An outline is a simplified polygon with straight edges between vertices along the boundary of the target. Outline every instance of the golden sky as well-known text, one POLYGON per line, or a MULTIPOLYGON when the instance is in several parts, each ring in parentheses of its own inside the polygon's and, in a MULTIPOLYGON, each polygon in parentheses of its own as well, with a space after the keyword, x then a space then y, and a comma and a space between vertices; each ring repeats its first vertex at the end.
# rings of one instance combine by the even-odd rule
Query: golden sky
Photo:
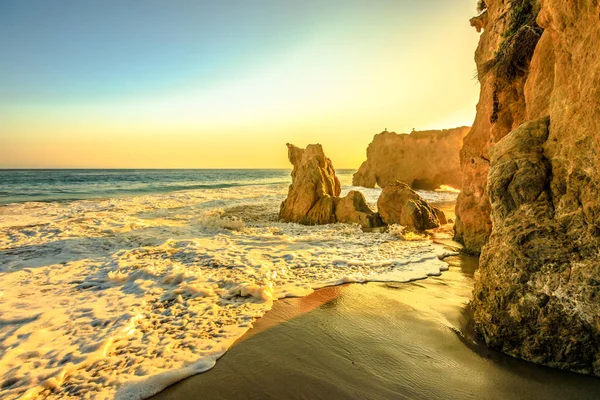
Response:
MULTIPOLYGON (((71 31, 62 33, 63 25, 36 25, 37 31, 22 33, 28 25, 19 24, 20 10, 13 10, 11 28, 0 28, 23 41, 0 50, 13 56, 8 64, 0 64, 0 86, 7 86, 0 102, 0 168, 289 168, 285 143, 290 142, 303 147, 310 143, 320 142, 337 168, 359 168, 373 135, 385 129, 398 132, 448 128, 472 124, 478 93, 473 55, 479 37, 467 20, 475 13, 475 1, 367 1, 352 0, 327 8, 316 1, 296 10, 252 10, 259 21, 278 20, 274 27, 237 25, 228 28, 240 32, 228 33, 220 23, 196 33, 195 23, 202 25, 206 13, 182 17, 174 9, 169 16, 182 31, 160 44, 140 43, 161 29, 175 29, 154 22, 147 27, 130 27, 120 35, 108 35, 103 24, 91 28, 63 21, 71 31), (34 44, 36 37, 51 37, 49 55, 41 59, 45 49, 34 44), (78 43, 62 43, 75 33, 80 33, 78 43), (80 58, 90 46, 96 50, 85 59, 80 58), (124 36, 132 43, 121 44, 124 36)), ((164 18, 158 9, 152 19, 164 18)))

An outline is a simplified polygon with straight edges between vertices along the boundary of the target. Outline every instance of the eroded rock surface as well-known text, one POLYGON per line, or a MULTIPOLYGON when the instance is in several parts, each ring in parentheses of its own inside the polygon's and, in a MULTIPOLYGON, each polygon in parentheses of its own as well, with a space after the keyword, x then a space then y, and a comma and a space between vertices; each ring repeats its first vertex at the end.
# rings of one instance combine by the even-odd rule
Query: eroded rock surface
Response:
POLYGON ((289 188, 287 197, 281 205, 279 217, 284 221, 311 225, 331 223, 335 222, 335 206, 334 198, 340 195, 341 187, 330 159, 326 157, 320 144, 309 144, 305 150, 291 144, 287 144, 288 148, 288 157, 293 166, 292 175, 292 183, 289 188))
POLYGON ((397 181, 401 181, 416 189, 434 190, 441 185, 448 185, 459 189, 462 184, 462 172, 460 167, 459 154, 465 136, 469 130, 468 126, 448 130, 413 132, 409 134, 399 134, 385 131, 376 135, 367 149, 367 159, 353 176, 353 185, 367 187, 383 187, 393 184, 397 181))
POLYGON ((541 118, 524 124, 504 138, 493 148, 488 186, 492 209, 493 232, 481 255, 481 266, 475 283, 473 304, 479 329, 489 344, 516 356, 547 365, 575 370, 579 372, 600 374, 600 239, 593 226, 586 225, 584 215, 571 215, 557 216, 551 184, 553 167, 546 151, 549 134, 549 118, 541 118))
MULTIPOLYGON (((522 14, 517 14, 516 10, 530 5, 538 7, 528 0, 486 0, 487 9, 481 15, 471 20, 471 24, 479 31, 483 30, 475 55, 475 59, 480 87, 480 96, 475 120, 470 131, 464 140, 464 145, 460 152, 460 160, 463 176, 463 186, 458 198, 456 207, 455 240, 462 242, 468 250, 479 252, 488 239, 492 229, 490 217, 490 203, 486 189, 491 147, 524 121, 526 117, 524 90, 529 71, 528 67, 532 57, 533 48, 527 47, 520 53, 515 50, 521 42, 536 40, 540 37, 529 38, 526 34, 531 33, 535 36, 541 29, 537 26, 520 26, 525 19, 522 14)), ((538 13, 535 9, 530 13, 538 13)))
POLYGON ((384 187, 377 203, 378 211, 383 220, 386 224, 399 224, 405 227, 409 230, 418 232, 439 227, 440 223, 433 208, 405 183, 397 181, 393 184, 384 187))
POLYGON ((364 195, 358 191, 350 191, 347 195, 336 202, 335 210, 335 214, 337 222, 346 223, 355 223, 367 228, 371 228, 383 226, 384 224, 379 215, 371 210, 367 204, 364 195))
POLYGON ((432 207, 433 210, 440 223, 440 225, 445 225, 449 222, 445 214, 440 208, 436 207, 432 207))
POLYGON ((292 177, 292 183, 289 188, 287 197, 281 205, 279 219, 288 222, 295 222, 308 225, 325 224, 338 222, 345 223, 356 223, 366 228, 378 227, 384 225, 380 217, 368 207, 364 195, 357 191, 351 191, 343 198, 339 198, 341 187, 330 159, 326 157, 320 144, 311 144, 304 150, 288 143, 288 157, 293 166, 292 177))
POLYGON ((475 123, 465 142, 461 155, 465 183, 457 204, 456 237, 472 250, 483 248, 475 282, 473 308, 477 328, 488 344, 518 357, 551 366, 600 375, 600 118, 600 2, 588 0, 541 0, 486 0, 487 10, 472 24, 484 30, 476 54, 481 90, 475 123), (507 63, 495 58, 508 53, 507 63), (518 32, 531 35, 515 39, 518 32))

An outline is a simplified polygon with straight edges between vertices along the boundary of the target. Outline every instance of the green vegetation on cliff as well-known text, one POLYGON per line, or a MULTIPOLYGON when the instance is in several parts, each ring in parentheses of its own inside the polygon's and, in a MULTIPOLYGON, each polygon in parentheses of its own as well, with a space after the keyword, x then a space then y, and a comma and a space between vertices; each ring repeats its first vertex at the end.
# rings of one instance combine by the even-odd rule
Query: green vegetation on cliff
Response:
MULTIPOLYGON (((543 29, 537 24, 536 19, 541 7, 536 0, 511 0, 511 5, 508 14, 509 22, 506 31, 502 34, 503 39, 493 59, 488 62, 483 69, 484 74, 494 69, 498 78, 511 82, 517 78, 526 74, 528 66, 536 46, 541 36, 543 29)), ((486 2, 482 2, 484 8, 486 2)))

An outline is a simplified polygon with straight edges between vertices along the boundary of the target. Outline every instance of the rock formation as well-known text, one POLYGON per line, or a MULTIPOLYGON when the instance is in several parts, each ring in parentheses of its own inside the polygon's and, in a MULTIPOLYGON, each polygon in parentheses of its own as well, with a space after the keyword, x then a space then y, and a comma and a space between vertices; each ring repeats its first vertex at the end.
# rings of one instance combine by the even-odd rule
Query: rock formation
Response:
POLYGON ((320 144, 308 145, 306 149, 299 148, 291 144, 287 144, 288 148, 288 159, 293 164, 292 183, 289 188, 288 195, 281 207, 279 216, 281 220, 311 225, 331 223, 335 222, 334 203, 334 198, 340 195, 341 187, 330 159, 326 157, 320 144))
POLYGON ((436 207, 432 207, 433 210, 440 223, 440 225, 445 225, 449 223, 448 219, 447 219, 445 214, 440 208, 436 207))
MULTIPOLYGON (((525 116, 524 88, 527 77, 527 68, 534 49, 527 48, 525 54, 514 54, 509 51, 516 48, 522 34, 517 32, 528 33, 528 29, 521 29, 513 23, 514 10, 523 2, 529 4, 529 0, 490 1, 486 0, 483 4, 487 7, 481 15, 471 20, 471 24, 479 31, 484 30, 475 54, 475 58, 480 86, 480 96, 475 120, 469 134, 465 137, 460 156, 463 178, 463 186, 457 202, 456 212, 455 239, 464 243, 466 248, 475 252, 479 252, 489 237, 491 230, 489 199, 486 190, 487 176, 489 168, 490 148, 512 130, 519 126, 524 120, 525 116), (502 55, 515 58, 521 65, 512 66, 511 60, 502 59, 502 55), (499 58, 501 68, 493 68, 493 64, 499 58), (512 32, 512 37, 507 37, 506 32, 512 32)), ((532 30, 540 27, 534 26, 532 30)))
POLYGON ((371 210, 367 204, 364 195, 358 191, 350 191, 345 197, 336 201, 335 212, 336 221, 346 223, 355 223, 367 228, 383 226, 384 224, 379 215, 371 210))
POLYGON ((551 366, 600 375, 600 117, 600 2, 591 0, 504 0, 485 0, 483 14, 471 21, 478 30, 484 30, 476 54, 481 91, 475 122, 465 140, 461 155, 464 183, 457 205, 456 237, 472 250, 482 250, 479 270, 476 274, 473 305, 476 327, 488 344, 515 356, 551 366))
POLYGON ((377 214, 370 210, 362 193, 353 190, 344 198, 339 198, 341 187, 330 159, 326 157, 320 144, 311 144, 304 150, 288 143, 288 157, 293 166, 292 175, 292 183, 289 188, 287 197, 281 205, 279 216, 281 220, 288 222, 295 222, 308 225, 325 224, 337 222, 348 223, 357 223, 364 227, 375 227, 383 225, 377 214))
POLYGON ((390 185, 388 185, 383 188, 377 203, 379 213, 386 224, 399 224, 405 227, 409 230, 418 232, 439 227, 440 223, 433 208, 406 184, 398 181, 390 185))
POLYGON ((409 134, 399 134, 385 131, 376 135, 367 148, 367 159, 353 176, 353 186, 373 187, 377 186, 384 187, 398 181, 403 182, 416 189, 434 190, 443 184, 458 188, 462 186, 462 173, 459 160, 459 153, 463 143, 463 139, 469 130, 468 126, 449 130, 413 132, 409 134))

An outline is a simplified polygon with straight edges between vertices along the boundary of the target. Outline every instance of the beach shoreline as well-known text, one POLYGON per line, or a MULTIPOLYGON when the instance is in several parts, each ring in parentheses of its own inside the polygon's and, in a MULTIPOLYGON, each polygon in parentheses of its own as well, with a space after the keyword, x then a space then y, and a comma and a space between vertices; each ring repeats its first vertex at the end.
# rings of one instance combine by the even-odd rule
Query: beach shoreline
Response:
MULTIPOLYGON (((441 274, 447 264, 438 259, 446 250, 433 245, 429 235, 405 235, 397 226, 383 232, 365 233, 358 225, 340 224, 309 226, 280 222, 276 216, 287 186, 278 183, 280 171, 270 175, 243 170, 243 185, 207 190, 178 191, 98 200, 61 201, 12 203, 0 207, 3 281, 0 285, 0 301, 8 322, 2 362, 4 393, 10 399, 26 393, 52 398, 108 397, 145 398, 182 379, 212 368, 216 360, 265 313, 276 299, 306 295, 319 288, 351 282, 380 281, 404 282, 441 274)), ((129 180, 134 171, 126 171, 121 175, 98 173, 104 190, 129 180)), ((159 171, 160 182, 189 181, 192 176, 179 177, 178 172, 159 171)), ((206 171, 198 171, 198 180, 220 186, 223 180, 219 174, 204 176, 206 171)), ((79 183, 70 188, 49 179, 45 191, 75 191, 79 183)), ((423 192, 429 200, 456 198, 456 193, 423 192)), ((369 189, 366 196, 373 205, 382 189, 369 189)), ((79 171, 59 171, 78 183, 81 179, 79 171)), ((16 188, 26 184, 19 175, 14 178, 16 188)), ((49 177, 59 172, 51 171, 40 174, 49 177)), ((344 174, 341 181, 348 182, 351 175, 344 174)), ((342 186, 346 193, 357 188, 342 186)), ((448 233, 449 225, 436 233, 448 233)))
MULTIPOLYGON (((564 398, 590 398, 588 393, 600 391, 599 381, 569 375, 520 362, 485 347, 476 339, 468 308, 477 258, 456 254, 462 247, 453 240, 452 222, 425 234, 406 235, 396 228, 368 233, 352 225, 304 226, 277 222, 277 210, 285 188, 280 185, 171 193, 100 201, 13 204, 2 208, 8 246, 5 268, 12 273, 44 277, 47 269, 54 279, 65 273, 64 281, 84 284, 85 288, 74 292, 80 296, 91 294, 106 293, 115 309, 102 308, 92 313, 97 320, 107 320, 100 312, 118 316, 125 310, 140 312, 140 329, 119 344, 118 351, 136 340, 146 351, 125 357, 113 352, 97 363, 108 376, 69 376, 59 389, 45 392, 48 396, 76 398, 91 388, 114 391, 117 398, 141 398, 157 393, 157 398, 194 398, 200 392, 211 398, 389 398, 428 398, 430 391, 440 398, 480 398, 489 392, 509 398, 515 394, 503 389, 514 384, 509 375, 523 372, 530 380, 518 379, 519 394, 545 393, 534 382, 556 381, 565 387, 557 392, 564 398), (262 268, 257 259, 278 273, 301 274, 295 281, 315 284, 309 291, 283 293, 286 297, 272 304, 235 292, 218 304, 213 296, 195 298, 186 291, 206 274, 237 272, 243 264, 262 268), (189 361, 157 368, 163 375, 136 368, 170 360, 161 356, 164 346, 148 340, 143 331, 157 317, 161 320, 147 333, 161 333, 169 351, 181 351, 182 337, 197 347, 185 353, 189 361), (218 330, 224 314, 198 314, 198 303, 237 315, 226 305, 254 307, 256 311, 236 326, 240 329, 224 338, 218 330), (487 369, 493 375, 499 372, 488 364, 502 364, 501 382, 490 388, 489 378, 478 377, 475 383, 447 376, 438 384, 439 377, 458 366, 474 374, 487 369), (161 307, 145 311, 138 306, 141 282, 164 297, 148 299, 161 307), (198 341, 197 335, 216 333, 214 344, 198 341), (108 286, 103 291, 91 290, 85 285, 96 285, 103 278, 108 286), (446 389, 454 386, 467 388, 479 397, 446 389), (92 274, 86 269, 92 258, 100 268, 92 274), (97 384, 117 377, 122 385, 97 384), (175 292, 184 295, 174 300, 165 296, 175 292), (220 256, 216 269, 207 261, 220 256), (118 307, 113 299, 133 302, 118 307), (394 267, 379 266, 375 257, 394 267), (128 367, 117 372, 109 364, 128 367), (145 265, 143 279, 135 272, 145 265), (28 253, 19 249, 26 241, 28 253), (294 387, 281 384, 292 379, 294 387), (309 272, 322 273, 318 280, 309 272), (193 323, 182 327, 181 320, 193 323), (31 219, 22 219, 25 211, 31 219)), ((449 220, 455 220, 454 203, 448 193, 426 192, 431 204, 441 209, 449 220)), ((90 303, 84 297, 75 301, 68 285, 56 285, 59 297, 74 304, 74 311, 90 303)), ((372 207, 380 190, 366 189, 372 207)), ((37 296, 31 297, 32 305, 46 304, 37 296)), ((70 320, 87 326, 87 319, 70 320)), ((57 319, 48 314, 49 323, 57 319)))
POLYGON ((600 391, 600 382, 597 378, 549 368, 516 359, 486 347, 475 337, 469 304, 473 278, 478 259, 464 255, 447 257, 450 268, 440 276, 406 283, 376 283, 352 284, 323 288, 306 297, 282 299, 229 349, 212 370, 180 381, 154 396, 154 400, 189 399, 201 396, 205 399, 229 399, 243 397, 248 399, 305 398, 340 399, 353 398, 376 399, 414 398, 419 399, 595 399, 600 391))

